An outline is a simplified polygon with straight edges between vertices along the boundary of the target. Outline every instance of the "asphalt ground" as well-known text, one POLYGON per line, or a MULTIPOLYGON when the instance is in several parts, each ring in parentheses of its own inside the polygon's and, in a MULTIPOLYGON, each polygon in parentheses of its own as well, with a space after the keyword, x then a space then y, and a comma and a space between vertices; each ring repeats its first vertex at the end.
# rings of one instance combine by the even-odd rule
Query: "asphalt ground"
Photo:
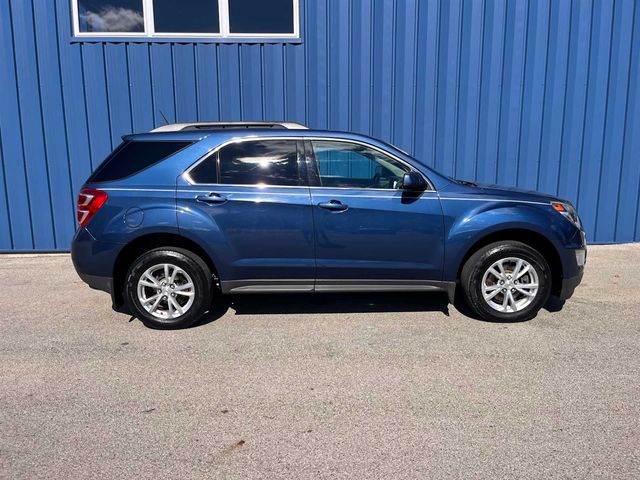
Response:
POLYGON ((573 298, 525 323, 488 323, 463 315, 440 294, 292 295, 241 296, 230 298, 196 327, 179 331, 157 331, 145 328, 139 321, 110 310, 109 295, 89 289, 77 278, 68 255, 0 256, 0 478, 152 478, 346 478, 640 478, 640 244, 636 245, 590 247, 585 279, 573 298))

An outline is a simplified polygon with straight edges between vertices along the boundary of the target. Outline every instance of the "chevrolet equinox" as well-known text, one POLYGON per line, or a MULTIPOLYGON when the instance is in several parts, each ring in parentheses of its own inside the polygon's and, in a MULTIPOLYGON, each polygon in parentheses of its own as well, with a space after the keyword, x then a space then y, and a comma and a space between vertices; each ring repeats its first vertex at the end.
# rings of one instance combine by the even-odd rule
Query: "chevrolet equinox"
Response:
POLYGON ((567 300, 581 280, 586 258, 585 234, 572 203, 546 194, 476 184, 449 178, 395 147, 363 135, 332 131, 310 130, 298 124, 271 122, 169 124, 146 133, 122 137, 123 141, 93 173, 79 193, 77 211, 79 228, 72 243, 72 258, 79 276, 91 287, 110 292, 114 309, 131 313, 153 328, 176 328, 191 325, 207 312, 219 293, 445 291, 452 303, 458 287, 472 310, 481 318, 497 321, 517 321, 533 318, 551 295, 567 300))

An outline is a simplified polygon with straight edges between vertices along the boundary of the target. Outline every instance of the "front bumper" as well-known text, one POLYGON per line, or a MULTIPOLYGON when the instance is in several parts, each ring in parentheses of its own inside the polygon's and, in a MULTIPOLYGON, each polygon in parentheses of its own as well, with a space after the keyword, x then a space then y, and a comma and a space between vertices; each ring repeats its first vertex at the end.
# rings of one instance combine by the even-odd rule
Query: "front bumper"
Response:
POLYGON ((571 264, 569 275, 563 278, 560 286, 560 290, 557 296, 561 300, 567 300, 572 296, 576 288, 581 282, 583 277, 587 254, 586 243, 584 240, 584 235, 582 235, 583 241, 583 247, 581 248, 571 250, 571 260, 567 263, 571 264))
POLYGON ((573 294, 577 286, 581 283, 583 277, 584 271, 583 267, 578 274, 572 277, 568 278, 564 278, 562 281, 560 292, 558 296, 559 300, 566 300, 570 298, 573 294))

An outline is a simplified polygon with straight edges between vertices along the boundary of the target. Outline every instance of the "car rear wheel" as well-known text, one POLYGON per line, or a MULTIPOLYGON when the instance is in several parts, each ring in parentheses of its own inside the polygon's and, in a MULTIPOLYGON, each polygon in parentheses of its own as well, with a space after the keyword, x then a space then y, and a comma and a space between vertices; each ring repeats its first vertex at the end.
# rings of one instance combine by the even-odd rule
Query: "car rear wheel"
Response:
POLYGON ((461 281, 467 302, 474 312, 485 319, 495 321, 521 321, 533 318, 548 300, 551 288, 551 271, 544 257, 537 251, 524 243, 513 241, 501 241, 482 247, 469 258, 462 270, 461 281))
POLYGON ((212 290, 211 270, 200 257, 189 251, 172 247, 154 249, 140 256, 132 265, 127 274, 125 285, 125 296, 131 309, 140 320, 149 327, 163 329, 188 327, 202 317, 211 303, 212 290))

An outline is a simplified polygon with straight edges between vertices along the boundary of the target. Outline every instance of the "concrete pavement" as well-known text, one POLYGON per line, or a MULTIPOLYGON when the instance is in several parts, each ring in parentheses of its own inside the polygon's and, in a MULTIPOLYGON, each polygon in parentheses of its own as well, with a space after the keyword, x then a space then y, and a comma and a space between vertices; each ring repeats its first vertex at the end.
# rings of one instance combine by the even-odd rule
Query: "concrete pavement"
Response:
POLYGON ((179 331, 155 331, 110 309, 109 295, 89 289, 77 278, 68 256, 0 256, 0 478, 298 478, 640 478, 640 245, 590 247, 585 279, 573 298, 558 312, 543 311, 530 322, 511 324, 489 323, 463 316, 439 294, 393 294, 310 296, 252 296, 231 298, 198 327, 179 331))

